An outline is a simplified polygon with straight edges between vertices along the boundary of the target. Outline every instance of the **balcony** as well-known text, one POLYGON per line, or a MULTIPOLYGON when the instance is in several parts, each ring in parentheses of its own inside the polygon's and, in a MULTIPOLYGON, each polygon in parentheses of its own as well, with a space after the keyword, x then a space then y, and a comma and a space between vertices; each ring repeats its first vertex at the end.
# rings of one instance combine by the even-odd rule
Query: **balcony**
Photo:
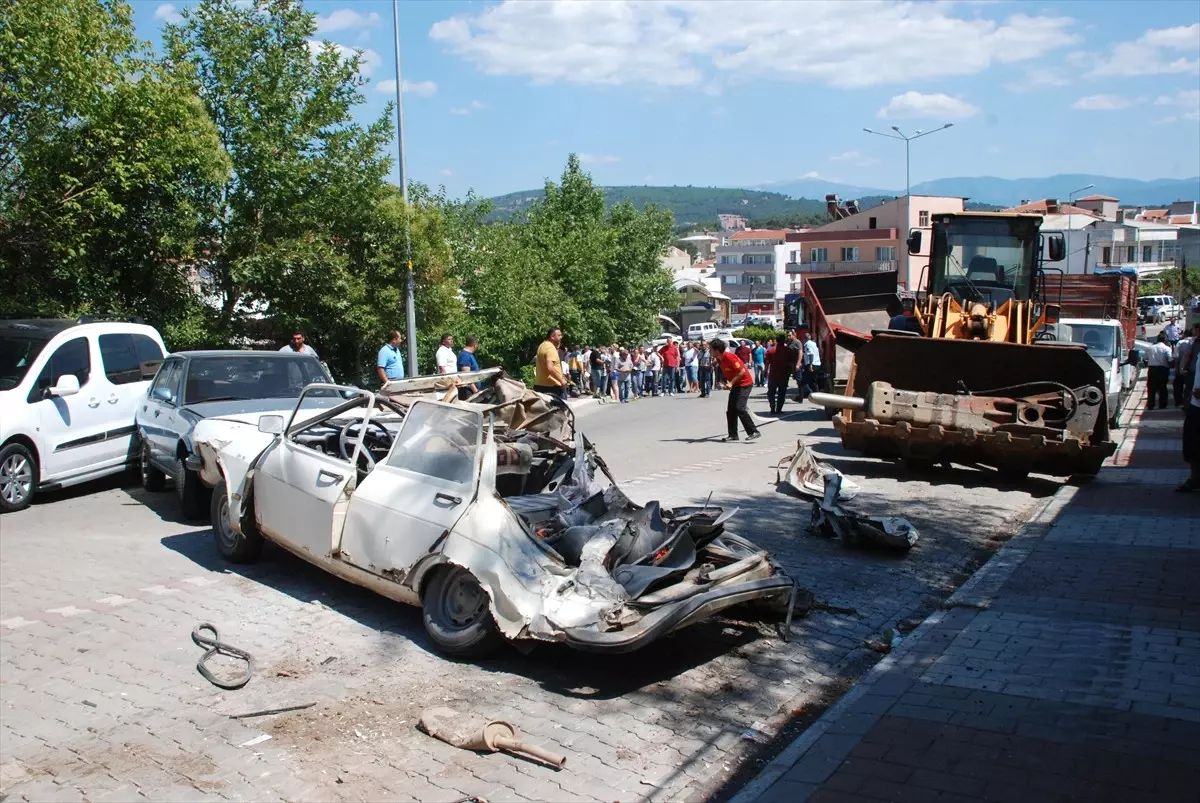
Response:
POLYGON ((787 263, 785 270, 787 274, 801 274, 856 273, 897 270, 899 263, 895 260, 884 260, 880 261, 850 261, 787 263))

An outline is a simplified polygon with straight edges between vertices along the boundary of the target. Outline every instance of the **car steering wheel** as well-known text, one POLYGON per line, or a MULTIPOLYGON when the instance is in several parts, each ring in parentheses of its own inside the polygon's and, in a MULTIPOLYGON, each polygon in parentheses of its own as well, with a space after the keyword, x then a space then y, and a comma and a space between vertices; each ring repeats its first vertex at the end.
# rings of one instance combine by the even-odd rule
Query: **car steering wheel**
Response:
MULTIPOLYGON (((343 459, 350 461, 353 457, 354 444, 350 441, 357 436, 357 430, 362 426, 362 422, 356 421, 351 421, 344 426, 339 435, 339 450, 343 459)), ((367 462, 366 472, 374 468, 376 461, 369 448, 367 440, 371 437, 369 433, 363 437, 363 448, 361 455, 367 462)), ((392 438, 391 432, 379 422, 373 420, 368 422, 367 427, 376 427, 382 432, 382 444, 389 444, 392 438)))

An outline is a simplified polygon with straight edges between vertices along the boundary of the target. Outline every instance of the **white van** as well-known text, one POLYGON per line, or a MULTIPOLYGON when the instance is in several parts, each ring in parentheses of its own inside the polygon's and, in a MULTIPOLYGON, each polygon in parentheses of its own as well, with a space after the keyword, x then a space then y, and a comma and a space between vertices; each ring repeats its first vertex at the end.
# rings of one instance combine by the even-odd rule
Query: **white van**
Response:
POLYGON ((134 411, 164 358, 165 348, 160 334, 150 326, 130 323, 83 323, 67 319, 0 320, 0 512, 14 512, 28 506, 38 491, 65 487, 119 472, 136 463, 134 411))
POLYGON ((720 329, 716 323, 712 322, 690 324, 687 330, 686 339, 692 341, 696 340, 705 341, 711 340, 719 335, 720 329))

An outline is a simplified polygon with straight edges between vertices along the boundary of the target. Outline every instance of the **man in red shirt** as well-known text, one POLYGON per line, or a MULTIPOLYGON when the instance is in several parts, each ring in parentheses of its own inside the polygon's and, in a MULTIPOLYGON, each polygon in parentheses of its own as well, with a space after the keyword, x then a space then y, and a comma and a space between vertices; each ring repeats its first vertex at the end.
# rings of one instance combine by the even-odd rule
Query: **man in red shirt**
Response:
POLYGON ((788 336, 782 334, 777 336, 766 356, 766 360, 768 372, 768 400, 772 413, 781 413, 786 396, 787 387, 791 377, 796 372, 797 351, 788 347, 787 340, 788 336))
POLYGON ((728 430, 728 435, 724 440, 728 442, 735 442, 739 440, 737 427, 739 418, 747 434, 747 440, 756 440, 761 434, 747 410, 747 404, 753 385, 753 377, 751 371, 743 360, 726 349, 726 344, 721 339, 714 339, 710 345, 723 375, 730 385, 729 396, 726 414, 728 430))
POLYGON ((680 363, 680 355, 679 350, 672 338, 668 336, 667 343, 659 350, 663 360, 663 369, 662 382, 665 395, 673 396, 676 389, 677 374, 680 363))
POLYGON ((752 347, 743 341, 736 349, 736 356, 744 363, 750 364, 751 360, 752 352, 752 347))

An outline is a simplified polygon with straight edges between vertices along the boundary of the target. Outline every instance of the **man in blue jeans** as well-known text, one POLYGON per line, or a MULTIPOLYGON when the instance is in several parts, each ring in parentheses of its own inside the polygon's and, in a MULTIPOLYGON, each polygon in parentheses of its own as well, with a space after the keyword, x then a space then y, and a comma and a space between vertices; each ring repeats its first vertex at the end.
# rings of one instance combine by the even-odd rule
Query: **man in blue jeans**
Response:
POLYGON ((765 386, 767 379, 766 373, 765 358, 766 349, 761 341, 756 341, 752 353, 754 377, 756 386, 765 386))

